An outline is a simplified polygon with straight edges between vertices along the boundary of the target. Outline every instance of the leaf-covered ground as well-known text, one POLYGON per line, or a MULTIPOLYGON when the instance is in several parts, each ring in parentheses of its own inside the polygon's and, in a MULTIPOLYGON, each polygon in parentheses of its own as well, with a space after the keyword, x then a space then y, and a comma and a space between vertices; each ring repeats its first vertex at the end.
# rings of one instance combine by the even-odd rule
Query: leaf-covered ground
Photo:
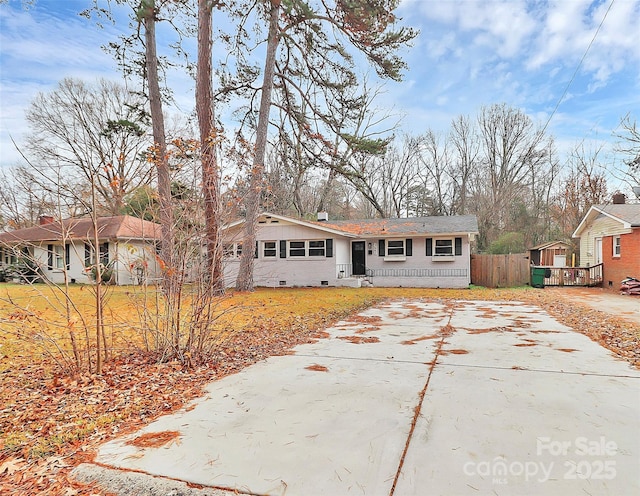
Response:
MULTIPOLYGON (((103 493, 69 479, 68 474, 75 465, 90 459, 99 444, 120 434, 137 429, 158 416, 178 409, 202 394, 206 384, 272 355, 283 354, 297 344, 320 338, 324 327, 361 309, 388 298, 409 298, 477 300, 516 300, 540 306, 560 321, 593 339, 636 366, 640 366, 640 329, 634 324, 567 299, 557 290, 536 290, 527 288, 508 290, 475 289, 467 290, 442 290, 367 288, 357 289, 310 288, 261 290, 249 294, 235 294, 227 299, 235 306, 234 318, 225 324, 229 331, 228 338, 218 347, 205 365, 187 369, 177 362, 160 363, 141 352, 122 352, 108 363, 102 375, 71 376, 60 374, 56 366, 20 341, 13 341, 4 334, 0 343, 0 495, 42 494, 47 495, 98 495, 103 493)), ((20 294, 28 289, 0 285, 0 297, 12 292, 14 298, 28 298, 32 309, 44 312, 46 299, 20 294)), ((118 288, 108 303, 121 314, 126 289, 118 288)), ((13 310, 9 307, 0 305, 0 316, 13 310)))

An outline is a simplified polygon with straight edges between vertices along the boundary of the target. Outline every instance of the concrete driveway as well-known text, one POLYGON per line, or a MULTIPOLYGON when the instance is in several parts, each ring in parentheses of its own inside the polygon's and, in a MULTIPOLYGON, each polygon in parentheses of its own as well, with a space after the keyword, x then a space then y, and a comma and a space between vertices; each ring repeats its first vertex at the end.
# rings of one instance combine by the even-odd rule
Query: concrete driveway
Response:
POLYGON ((271 358, 211 384, 207 395, 176 414, 162 417, 137 433, 110 442, 100 449, 95 465, 82 465, 73 473, 79 480, 95 481, 114 492, 133 495, 228 494, 227 490, 260 495, 387 495, 640 494, 640 373, 586 337, 560 324, 539 308, 513 302, 438 302, 396 301, 368 310, 327 330, 328 338, 295 348, 295 354, 271 358), (170 440, 157 447, 137 447, 134 439, 153 434, 170 440))
POLYGON ((545 288, 545 292, 551 292, 559 298, 572 302, 577 302, 588 306, 592 308, 630 321, 640 326, 640 296, 634 295, 624 295, 611 291, 605 290, 601 288, 574 287, 552 288, 545 288))

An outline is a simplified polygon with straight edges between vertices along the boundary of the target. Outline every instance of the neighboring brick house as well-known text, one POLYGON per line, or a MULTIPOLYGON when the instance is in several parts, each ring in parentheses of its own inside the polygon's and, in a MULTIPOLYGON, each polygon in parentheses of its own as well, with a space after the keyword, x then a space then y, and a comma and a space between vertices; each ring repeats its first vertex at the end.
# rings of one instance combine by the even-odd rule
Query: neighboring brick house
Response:
POLYGON ((574 238, 580 238, 580 266, 590 266, 603 263, 603 287, 618 289, 622 280, 628 276, 640 278, 640 204, 625 204, 623 198, 615 203, 607 205, 596 205, 591 207, 573 234, 574 238))

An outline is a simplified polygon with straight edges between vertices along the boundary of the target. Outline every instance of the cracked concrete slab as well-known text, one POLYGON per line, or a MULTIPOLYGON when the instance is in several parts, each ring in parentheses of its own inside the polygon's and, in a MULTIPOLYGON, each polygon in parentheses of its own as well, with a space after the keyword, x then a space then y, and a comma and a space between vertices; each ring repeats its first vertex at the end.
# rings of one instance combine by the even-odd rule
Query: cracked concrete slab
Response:
MULTIPOLYGON (((207 395, 177 413, 160 418, 137 433, 108 442, 99 451, 96 462, 102 467, 81 466, 74 474, 86 481, 138 474, 150 483, 192 484, 172 491, 219 491, 234 490, 249 494, 302 495, 520 494, 639 494, 638 466, 640 459, 640 373, 594 342, 564 326, 536 307, 515 302, 451 302, 395 301, 371 309, 327 329, 328 338, 296 347, 292 355, 273 357, 209 385, 207 395), (160 447, 137 447, 132 441, 142 434, 178 431, 177 438, 160 447)), ((158 488, 157 492, 115 492, 119 494, 171 494, 158 488)))

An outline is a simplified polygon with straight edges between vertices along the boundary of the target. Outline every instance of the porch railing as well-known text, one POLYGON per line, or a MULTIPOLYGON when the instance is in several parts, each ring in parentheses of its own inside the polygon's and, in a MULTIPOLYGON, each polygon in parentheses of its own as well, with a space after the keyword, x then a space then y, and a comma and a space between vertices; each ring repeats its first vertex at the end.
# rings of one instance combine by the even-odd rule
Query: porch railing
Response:
POLYGON ((545 277, 545 286, 596 286, 602 284, 603 276, 602 264, 598 264, 590 267, 548 267, 549 273, 549 277, 545 277))
POLYGON ((337 272, 336 276, 339 278, 343 278, 352 277, 352 265, 350 264, 337 264, 337 272))
MULTIPOLYGON (((373 277, 468 277, 468 271, 466 268, 446 269, 428 269, 424 268, 398 269, 392 269, 386 268, 384 269, 366 269, 366 277, 372 278, 373 277)), ((337 278, 343 278, 354 277, 352 264, 337 264, 337 278)), ((363 275, 358 277, 365 277, 363 275)))
POLYGON ((371 277, 468 277, 468 271, 466 268, 446 269, 431 269, 419 268, 401 269, 367 269, 367 275, 371 277))

